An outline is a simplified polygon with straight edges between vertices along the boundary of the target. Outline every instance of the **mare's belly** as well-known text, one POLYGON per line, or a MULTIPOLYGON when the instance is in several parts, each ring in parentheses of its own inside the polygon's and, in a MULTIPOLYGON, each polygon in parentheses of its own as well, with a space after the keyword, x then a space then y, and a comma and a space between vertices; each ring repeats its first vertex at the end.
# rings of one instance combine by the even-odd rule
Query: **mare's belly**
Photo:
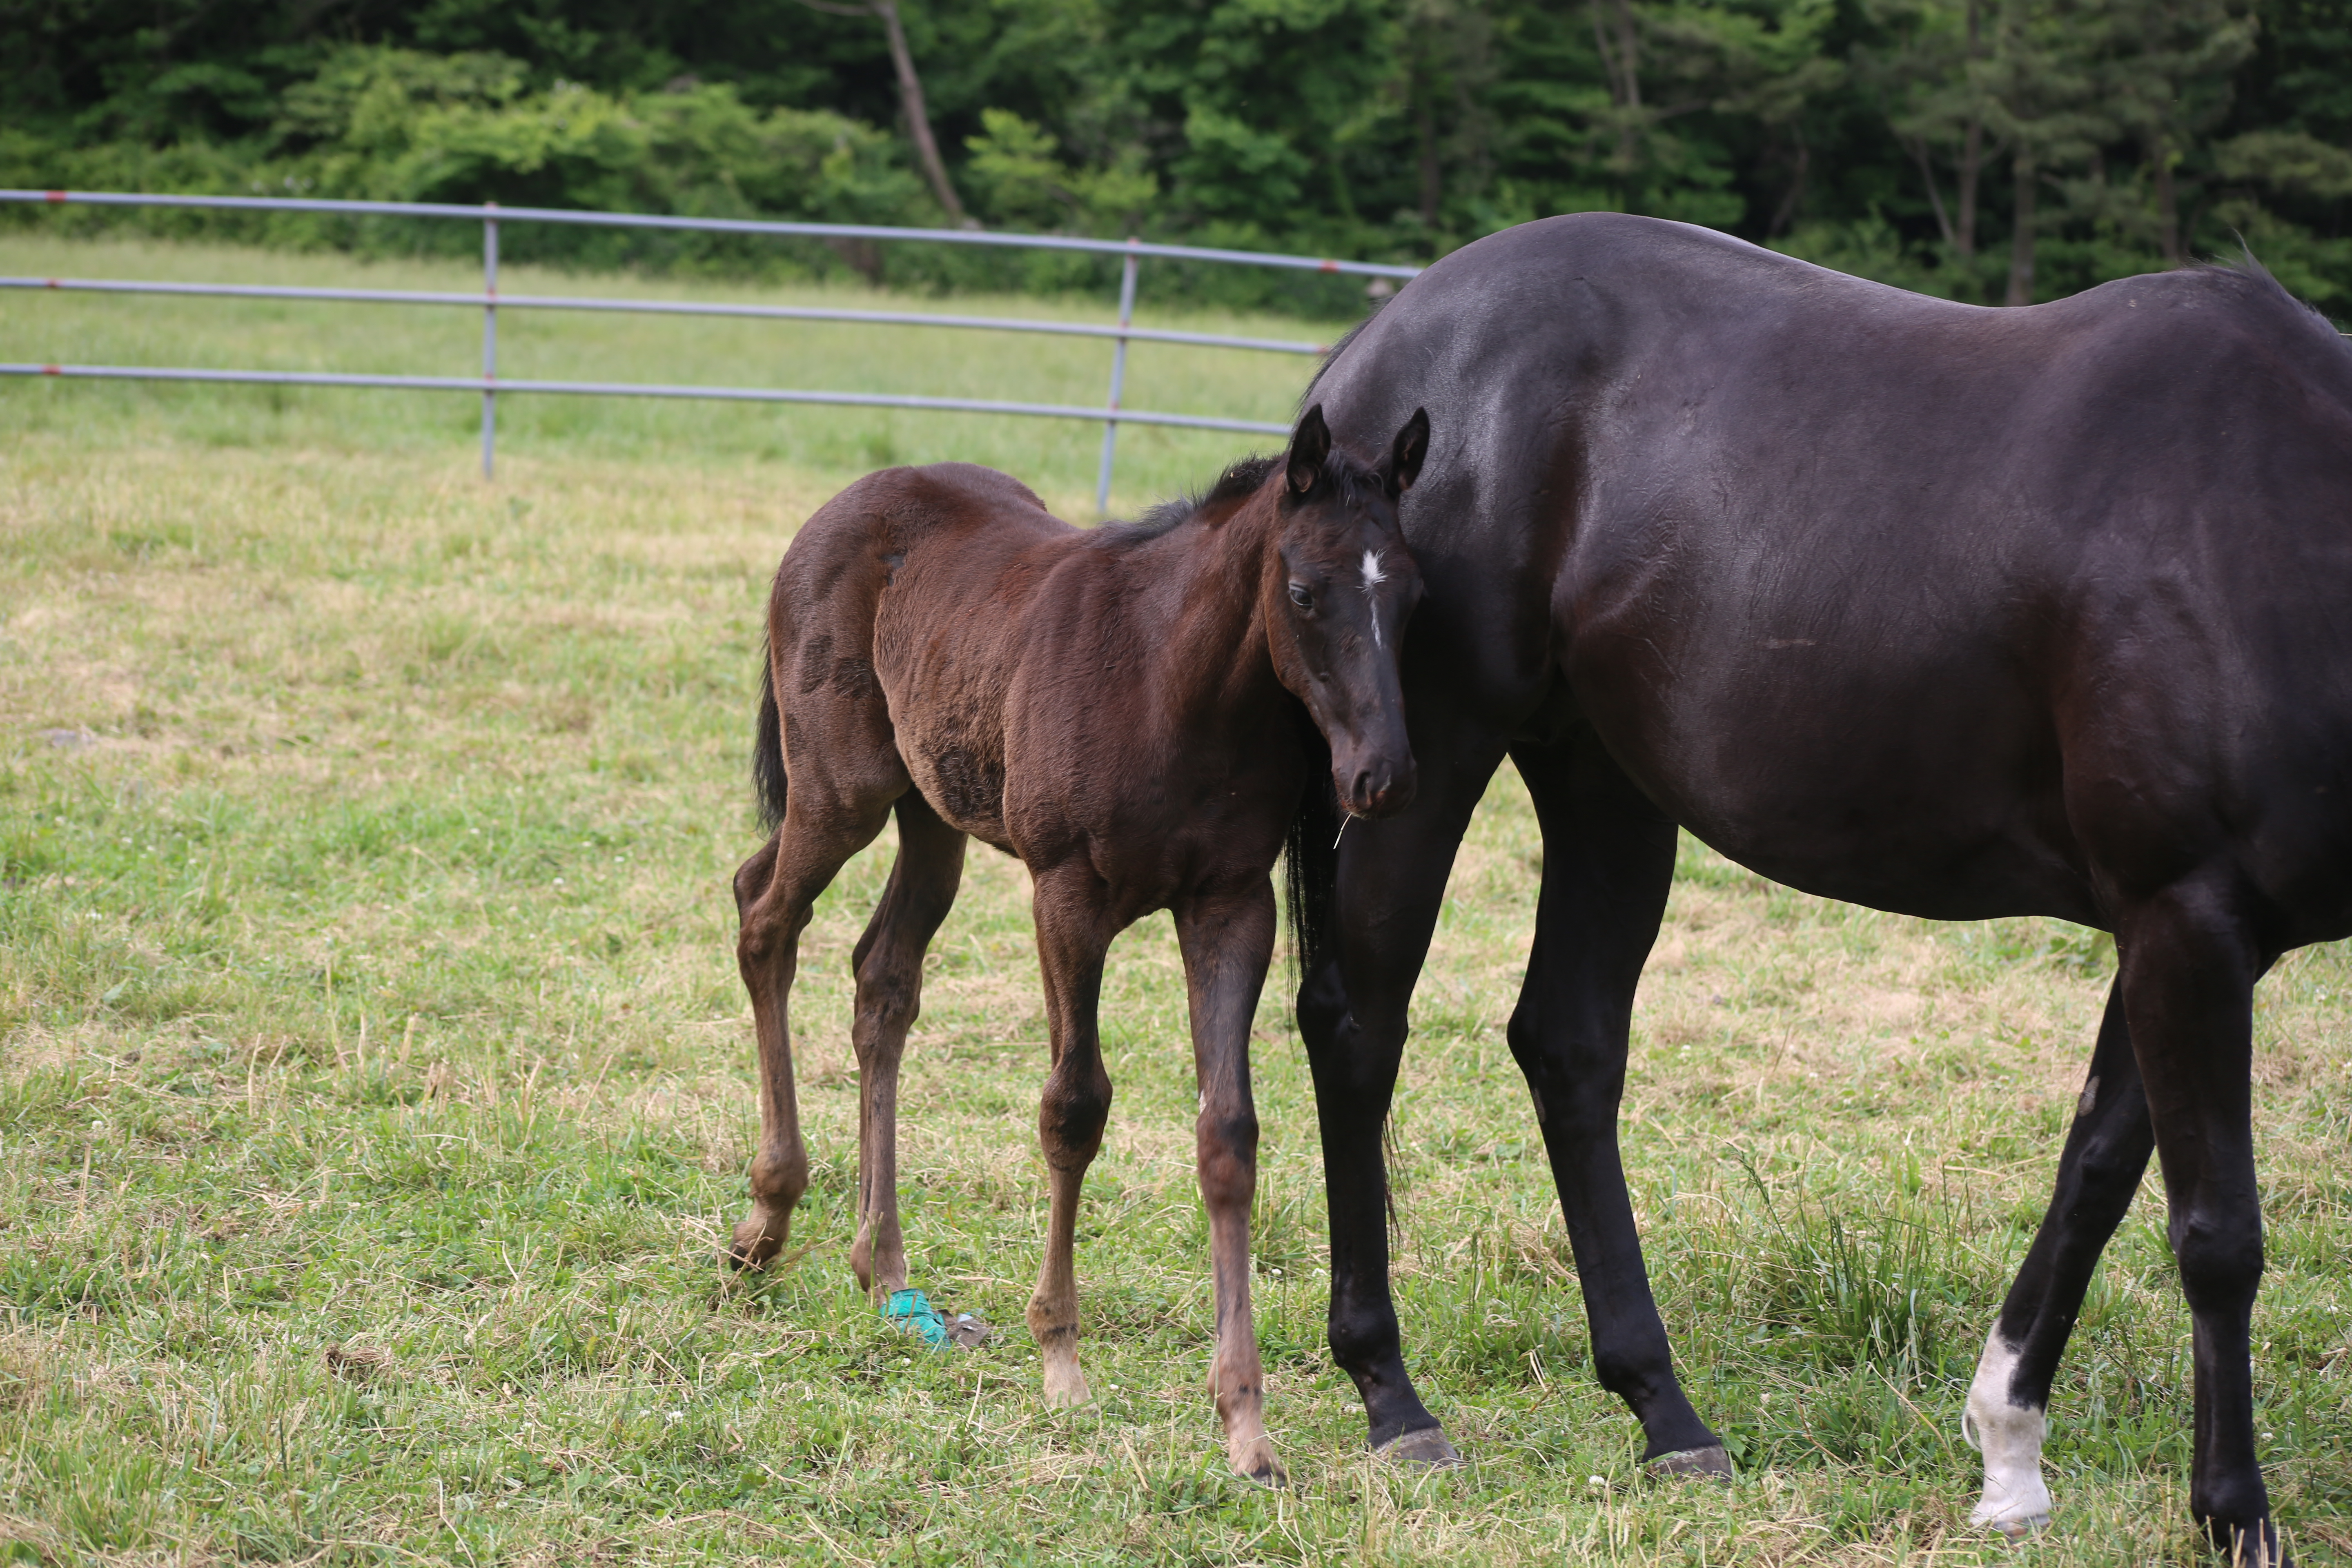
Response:
POLYGON ((2095 924, 2102 919, 2066 810, 2057 731, 2012 667, 1976 647, 1903 666, 1875 647, 1860 655, 1820 638, 1747 636, 1744 647, 1687 647, 1663 671, 1653 658, 1584 658, 1576 685, 1579 702, 1617 759, 1662 808, 1717 850, 1771 879, 1815 894, 1922 917, 1961 920, 2036 912, 2095 924))

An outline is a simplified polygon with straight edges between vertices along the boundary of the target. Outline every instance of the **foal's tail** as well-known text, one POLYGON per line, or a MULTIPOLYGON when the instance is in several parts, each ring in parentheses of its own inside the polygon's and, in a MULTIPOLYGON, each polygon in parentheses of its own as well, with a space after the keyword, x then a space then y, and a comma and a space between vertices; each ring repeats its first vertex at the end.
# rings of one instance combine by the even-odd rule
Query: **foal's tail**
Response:
POLYGON ((1343 821, 1331 777, 1328 744, 1312 724, 1302 721, 1310 779, 1288 829, 1285 855, 1286 903, 1293 934, 1293 958, 1298 980, 1302 983, 1317 970, 1328 942, 1330 912, 1337 875, 1337 841, 1343 821))
POLYGON ((775 694, 772 652, 763 637, 762 651, 762 682, 752 761, 752 773, 762 829, 772 834, 782 821, 786 811, 787 778, 782 743, 780 710, 775 694))

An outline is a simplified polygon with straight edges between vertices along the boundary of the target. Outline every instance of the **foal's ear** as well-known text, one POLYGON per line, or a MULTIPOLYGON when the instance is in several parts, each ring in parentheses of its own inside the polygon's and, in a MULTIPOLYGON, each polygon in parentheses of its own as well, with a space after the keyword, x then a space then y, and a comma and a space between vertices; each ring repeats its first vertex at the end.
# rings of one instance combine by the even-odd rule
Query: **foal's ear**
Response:
POLYGON ((1393 500, 1411 488, 1417 479, 1427 452, 1430 426, 1425 409, 1418 408, 1393 439, 1391 451, 1378 470, 1389 496, 1393 500))
POLYGON ((1303 496, 1311 491, 1322 476, 1330 447, 1329 433, 1318 403, 1308 410, 1297 425, 1286 461, 1286 489, 1294 496, 1303 496))

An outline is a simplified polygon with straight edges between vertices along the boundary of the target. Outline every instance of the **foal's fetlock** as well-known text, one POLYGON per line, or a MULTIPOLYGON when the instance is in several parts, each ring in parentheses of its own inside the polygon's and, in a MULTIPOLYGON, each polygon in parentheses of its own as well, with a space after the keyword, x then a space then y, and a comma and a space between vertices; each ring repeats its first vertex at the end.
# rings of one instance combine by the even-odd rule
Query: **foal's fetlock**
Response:
POLYGON ((788 1238, 791 1215, 806 1185, 806 1157, 789 1153, 782 1156, 763 1154, 755 1158, 751 1173, 752 1198, 748 1215, 733 1228, 728 1260, 738 1268, 761 1268, 782 1251, 788 1238))

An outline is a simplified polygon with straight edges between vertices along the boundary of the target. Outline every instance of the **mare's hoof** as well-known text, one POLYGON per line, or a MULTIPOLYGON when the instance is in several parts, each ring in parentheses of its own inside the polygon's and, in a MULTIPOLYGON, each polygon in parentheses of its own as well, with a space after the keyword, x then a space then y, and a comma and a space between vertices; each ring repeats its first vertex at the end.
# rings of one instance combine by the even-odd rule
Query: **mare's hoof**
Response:
POLYGON ((1405 1433, 1373 1449, 1377 1458, 1392 1464, 1417 1465, 1431 1468, 1447 1468, 1460 1467, 1465 1462, 1459 1453, 1446 1437, 1441 1426, 1434 1426, 1405 1433))
POLYGON ((1699 1448, 1667 1453, 1649 1461, 1643 1468, 1653 1477, 1701 1479, 1725 1485, 1731 1484, 1735 1472, 1727 1452, 1719 1444, 1699 1448))
POLYGON ((2051 1515, 2046 1511, 2036 1511, 1994 1518, 1981 1501, 1971 1513, 1970 1522, 1981 1528, 1987 1528, 1998 1533, 2011 1544, 2021 1543, 2049 1526, 2051 1515))

